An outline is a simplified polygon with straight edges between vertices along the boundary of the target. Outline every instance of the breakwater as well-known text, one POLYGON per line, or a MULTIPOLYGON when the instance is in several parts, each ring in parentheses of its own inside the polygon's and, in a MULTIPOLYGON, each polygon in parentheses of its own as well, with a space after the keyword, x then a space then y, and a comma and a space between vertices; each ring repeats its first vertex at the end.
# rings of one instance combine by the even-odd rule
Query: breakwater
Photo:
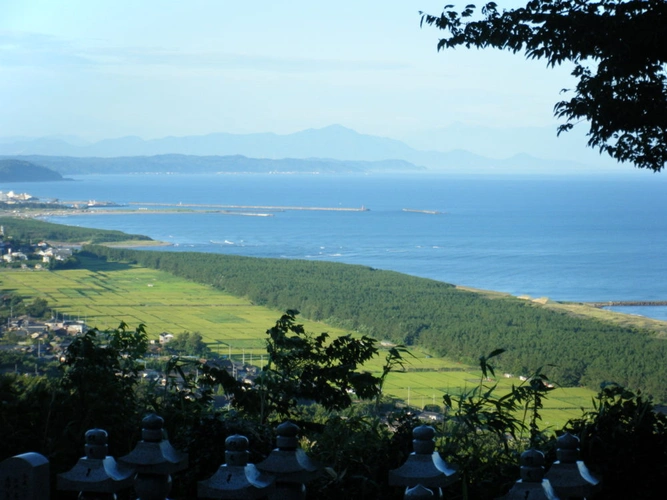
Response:
POLYGON ((215 208, 239 210, 259 210, 282 211, 294 211, 298 210, 307 211, 332 211, 355 212, 365 212, 371 210, 363 206, 358 208, 352 207, 318 207, 298 206, 242 205, 205 204, 179 203, 158 203, 128 202, 129 205, 153 207, 179 207, 202 208, 215 208))
POLYGON ((441 212, 436 210, 427 210, 417 209, 403 208, 402 210, 403 212, 418 213, 426 214, 435 215, 441 214, 441 212))

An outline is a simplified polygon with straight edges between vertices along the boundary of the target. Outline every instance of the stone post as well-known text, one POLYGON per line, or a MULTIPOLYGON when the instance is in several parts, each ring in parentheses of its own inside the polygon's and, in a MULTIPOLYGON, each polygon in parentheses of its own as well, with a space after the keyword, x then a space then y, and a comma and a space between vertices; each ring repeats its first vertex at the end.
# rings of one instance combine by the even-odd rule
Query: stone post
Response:
POLYGON ((57 475, 57 489, 67 491, 80 491, 79 500, 116 500, 116 492, 132 486, 135 471, 128 467, 119 466, 113 457, 107 456, 108 446, 108 437, 107 432, 101 429, 91 429, 85 433, 85 450, 86 456, 81 458, 71 470, 57 475))
POLYGON ((299 445, 298 438, 299 427, 290 421, 280 424, 277 428, 277 448, 272 451, 266 459, 257 465, 257 469, 268 474, 275 476, 276 480, 276 489, 269 499, 282 500, 304 500, 306 496, 306 483, 312 481, 319 473, 319 466, 310 459, 299 445))
POLYGON ((187 468, 188 456, 175 450, 165 436, 163 428, 164 420, 155 414, 150 414, 142 420, 142 439, 129 454, 119 459, 120 462, 134 468, 137 472, 134 482, 135 491, 138 496, 138 500, 167 500, 167 496, 171 488, 171 474, 187 468))
MULTIPOLYGON (((389 472, 389 485, 412 488, 419 485, 425 488, 432 489, 434 494, 442 499, 442 488, 449 485, 458 479, 458 473, 443 460, 435 449, 435 443, 434 439, 435 431, 431 426, 422 425, 417 427, 413 430, 413 451, 402 466, 389 472)), ((423 493, 422 489, 417 491, 423 493)))
POLYGON ((198 498, 215 499, 267 499, 275 488, 274 482, 275 478, 258 470, 253 464, 248 464, 248 439, 241 435, 233 435, 226 438, 225 464, 221 465, 213 476, 206 480, 198 482, 198 498))
POLYGON ((50 500, 50 487, 49 464, 47 458, 38 453, 30 452, 5 459, 0 464, 0 498, 16 500, 50 500))
POLYGON ((552 466, 545 476, 551 484, 556 494, 563 500, 570 500, 590 498, 596 491, 599 487, 599 480, 590 473, 583 461, 579 460, 579 438, 567 432, 557 439, 557 460, 552 466))
POLYGON ((544 478, 544 453, 534 449, 530 449, 522 453, 520 460, 520 471, 521 477, 503 498, 505 500, 559 500, 552 488, 548 480, 544 478))

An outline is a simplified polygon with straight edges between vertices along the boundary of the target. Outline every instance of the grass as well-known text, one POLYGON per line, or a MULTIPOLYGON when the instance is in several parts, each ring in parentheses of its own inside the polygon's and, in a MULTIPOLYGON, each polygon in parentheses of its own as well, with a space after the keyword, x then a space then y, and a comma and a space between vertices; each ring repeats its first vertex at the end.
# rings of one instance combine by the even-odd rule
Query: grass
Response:
MULTIPOLYGON (((392 373, 388 378, 385 385, 386 392, 407 402, 411 405, 420 408, 427 404, 442 404, 442 394, 458 395, 477 387, 482 379, 482 374, 479 369, 441 358, 433 358, 418 350, 412 351, 416 358, 410 358, 405 371, 392 373)), ((581 416, 582 408, 591 409, 594 392, 585 388, 563 388, 557 387, 550 391, 545 403, 545 418, 543 422, 545 426, 562 426, 568 419, 581 416)), ((523 383, 518 377, 506 377, 501 373, 498 378, 484 381, 484 387, 489 388, 497 384, 498 394, 505 394, 511 390, 513 385, 517 386, 523 383)))
MULTIPOLYGON (((265 333, 284 312, 255 305, 247 299, 231 296, 204 285, 193 283, 164 272, 126 264, 108 262, 81 257, 83 269, 51 271, 0 269, 0 290, 13 291, 28 299, 43 297, 58 314, 68 319, 83 319, 90 325, 102 329, 113 328, 123 321, 132 327, 141 323, 146 325, 149 339, 157 339, 160 333, 198 332, 214 351, 250 363, 260 364, 264 351, 265 333)), ((415 348, 406 360, 406 372, 391 373, 385 384, 385 393, 420 408, 425 404, 442 404, 443 393, 458 394, 479 384, 481 373, 473 367, 430 355, 415 348)), ((543 425, 548 426, 562 426, 568 419, 581 416, 581 408, 590 408, 594 392, 581 388, 558 388, 551 392, 545 406, 543 425)), ((325 331, 335 336, 350 332, 298 318, 308 332, 317 333, 325 331)), ((380 356, 367 364, 365 369, 380 374, 386 351, 381 350, 380 356)), ((500 394, 509 391, 512 385, 522 383, 517 379, 501 378, 497 381, 500 394)))
POLYGON ((553 309, 567 312, 571 314, 590 317, 605 321, 610 321, 622 327, 651 331, 656 338, 667 339, 667 322, 653 319, 647 317, 636 315, 626 314, 594 307, 589 305, 577 303, 558 302, 556 303, 548 303, 544 306, 553 309))
MULTIPOLYGON (((546 308, 582 317, 591 318, 612 323, 624 328, 630 328, 649 331, 657 338, 667 339, 667 322, 653 319, 642 316, 626 314, 595 307, 584 303, 566 302, 553 301, 546 299, 527 299, 525 300, 534 300, 538 301, 546 308)), ((460 289, 474 292, 482 295, 488 298, 497 298, 510 296, 510 294, 500 292, 477 289, 468 287, 456 286, 460 289)))
MULTIPOLYGON (((0 286, 4 292, 13 291, 29 300, 39 297, 45 298, 58 315, 67 319, 81 319, 91 326, 101 329, 116 328, 122 320, 130 326, 145 324, 150 339, 157 339, 160 333, 199 332, 212 349, 223 354, 231 354, 235 357, 252 356, 259 358, 264 352, 265 333, 284 312, 257 306, 248 300, 224 294, 212 288, 184 280, 167 273, 140 267, 81 257, 83 269, 48 271, 3 269, 0 273, 0 286)), ((348 333, 325 325, 302 320, 308 331, 316 332, 327 331, 333 335, 348 333)))

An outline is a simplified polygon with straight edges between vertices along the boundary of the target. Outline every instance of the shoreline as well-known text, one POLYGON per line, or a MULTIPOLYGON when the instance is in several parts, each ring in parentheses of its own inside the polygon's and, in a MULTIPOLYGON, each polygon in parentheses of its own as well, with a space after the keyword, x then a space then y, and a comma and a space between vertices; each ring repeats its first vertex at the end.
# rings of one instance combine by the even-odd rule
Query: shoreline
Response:
POLYGON ((175 246, 173 243, 157 240, 126 240, 128 241, 110 242, 101 244, 99 245, 114 248, 129 248, 127 249, 142 247, 171 246, 175 246))
MULTIPOLYGON (((665 319, 631 313, 625 313, 621 311, 613 311, 605 308, 610 307, 610 301, 587 301, 553 300, 546 297, 531 297, 519 294, 515 295, 510 293, 488 289, 476 289, 472 287, 458 285, 450 283, 457 288, 494 297, 513 297, 548 307, 563 307, 571 310, 578 309, 574 314, 582 314, 581 307, 589 311, 594 310, 610 314, 617 313, 626 316, 643 318, 663 324, 667 323, 665 319), (602 304, 604 308, 600 308, 598 304, 602 304)), ((130 210, 126 211, 101 209, 103 210, 73 210, 51 211, 38 210, 31 213, 18 213, 6 214, 13 217, 44 218, 72 215, 89 215, 138 214, 149 213, 153 214, 166 213, 211 213, 206 211, 188 210, 130 210)), ((131 249, 144 247, 149 250, 150 247, 163 248, 175 246, 174 242, 154 240, 128 240, 115 242, 101 243, 106 246, 131 249)), ((613 300, 611 305, 621 302, 628 306, 641 301, 635 299, 626 301, 613 300)), ((237 211, 229 215, 240 215, 237 211)), ((656 303, 649 307, 653 307, 661 305, 656 303)), ((73 223, 64 225, 76 225, 73 223)))
POLYGON ((275 214, 269 213, 247 212, 243 212, 232 210, 205 210, 183 209, 144 209, 139 208, 135 209, 101 209, 85 210, 79 209, 43 211, 33 213, 11 214, 12 215, 22 215, 33 218, 58 217, 76 216, 97 215, 138 215, 175 214, 214 214, 244 216, 271 217, 275 214))

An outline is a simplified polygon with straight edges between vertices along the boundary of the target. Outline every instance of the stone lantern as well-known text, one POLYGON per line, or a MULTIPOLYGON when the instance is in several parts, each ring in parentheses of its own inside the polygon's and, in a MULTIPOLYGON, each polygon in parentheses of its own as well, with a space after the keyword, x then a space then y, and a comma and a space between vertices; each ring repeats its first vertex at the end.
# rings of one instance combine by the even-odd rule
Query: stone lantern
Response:
POLYGON ((151 414, 142 420, 142 439, 129 454, 119 459, 120 462, 136 469, 137 473, 134 486, 139 500, 166 500, 171 487, 171 474, 187 468, 189 456, 174 449, 166 437, 163 429, 164 421, 159 415, 151 414))
POLYGON ((79 499, 91 500, 116 499, 116 492, 132 486, 134 473, 134 469, 117 464, 113 457, 107 456, 108 448, 108 437, 107 432, 101 429, 91 429, 85 433, 85 457, 80 458, 76 465, 68 472, 57 474, 57 489, 67 491, 80 491, 79 499))
POLYGON ((298 439, 299 427, 290 421, 280 424, 277 428, 277 448, 272 451, 266 459, 256 466, 261 471, 276 477, 276 489, 270 498, 285 500, 302 500, 306 498, 306 483, 312 481, 319 473, 319 466, 307 456, 304 450, 300 448, 298 439))
POLYGON ((199 482, 197 490, 199 498, 214 499, 267 499, 275 488, 273 476, 263 473, 254 464, 248 464, 249 453, 248 448, 248 439, 241 435, 231 435, 226 440, 225 463, 220 466, 214 475, 207 480, 199 482))
POLYGON ((502 498, 505 500, 559 500, 552 488, 548 480, 544 478, 544 453, 534 449, 530 449, 522 453, 520 460, 520 469, 521 479, 517 481, 508 493, 502 498))
POLYGON ((413 451, 402 466, 389 472, 389 484, 395 486, 404 486, 410 488, 420 485, 425 488, 432 489, 434 494, 441 498, 442 494, 441 488, 448 486, 458 479, 458 473, 442 459, 435 449, 435 443, 434 439, 435 431, 431 426, 422 425, 417 427, 413 431, 413 451))
POLYGON ((551 484, 556 494, 563 500, 589 498, 599 488, 599 480, 590 473, 583 461, 579 460, 579 438, 567 432, 557 438, 557 456, 558 460, 553 464, 545 476, 551 484))

